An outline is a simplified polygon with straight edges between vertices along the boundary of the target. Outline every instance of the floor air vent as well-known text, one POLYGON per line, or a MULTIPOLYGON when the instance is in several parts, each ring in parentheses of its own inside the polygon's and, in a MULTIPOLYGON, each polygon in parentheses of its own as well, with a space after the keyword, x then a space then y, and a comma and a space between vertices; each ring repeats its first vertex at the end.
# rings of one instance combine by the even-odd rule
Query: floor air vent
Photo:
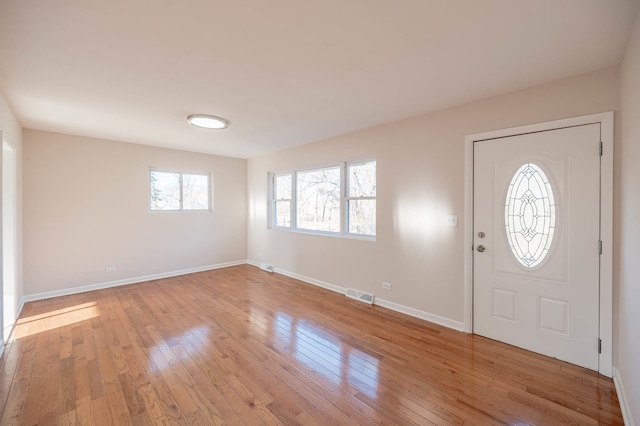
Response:
POLYGON ((260 264, 260 269, 268 272, 273 273, 275 268, 274 267, 273 265, 265 264, 260 264))
POLYGON ((367 293, 360 291, 354 289, 348 288, 346 292, 346 296, 359 301, 369 304, 373 304, 374 300, 374 295, 369 293, 367 293))

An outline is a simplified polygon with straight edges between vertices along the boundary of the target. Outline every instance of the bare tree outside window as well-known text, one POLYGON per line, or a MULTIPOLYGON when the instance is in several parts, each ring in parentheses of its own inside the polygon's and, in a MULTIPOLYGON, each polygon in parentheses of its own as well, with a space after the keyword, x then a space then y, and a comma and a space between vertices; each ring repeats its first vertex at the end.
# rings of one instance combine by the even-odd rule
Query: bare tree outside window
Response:
POLYGON ((189 174, 182 174, 183 210, 205 210, 209 208, 209 176, 205 175, 189 174))
POLYGON ((150 210, 155 211, 207 210, 210 209, 210 195, 209 175, 201 174, 191 174, 172 172, 166 172, 155 170, 150 170, 150 210))
POLYGON ((317 169, 270 173, 270 226, 295 230, 358 236, 367 238, 376 236, 376 160, 364 160, 355 162, 345 162, 317 169))
POLYGON ((291 208, 292 186, 292 173, 285 173, 283 174, 275 175, 274 185, 275 197, 275 208, 274 210, 275 218, 274 222, 276 226, 283 227, 291 227, 291 208))
POLYGON ((170 173, 151 170, 150 173, 151 195, 150 200, 150 206, 151 210, 180 210, 180 173, 170 173))
POLYGON ((296 181, 297 189, 297 228, 301 229, 330 232, 340 232, 340 166, 315 170, 298 172, 296 181))
POLYGON ((348 233, 364 235, 376 235, 376 161, 369 161, 362 163, 352 163, 348 165, 348 191, 347 198, 348 220, 348 233))

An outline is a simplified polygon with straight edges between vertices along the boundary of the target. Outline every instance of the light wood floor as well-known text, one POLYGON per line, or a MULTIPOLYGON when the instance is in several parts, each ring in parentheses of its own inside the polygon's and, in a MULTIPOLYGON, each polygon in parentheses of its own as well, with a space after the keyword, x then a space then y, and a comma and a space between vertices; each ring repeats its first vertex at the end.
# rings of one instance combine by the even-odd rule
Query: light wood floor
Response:
POLYGON ((29 303, 24 308, 15 331, 15 340, 6 348, 0 372, 0 408, 5 401, 1 424, 114 424, 118 425, 177 424, 315 424, 319 425, 424 424, 540 424, 623 424, 612 380, 590 371, 477 336, 467 335, 375 306, 371 307, 338 294, 246 265, 29 303))

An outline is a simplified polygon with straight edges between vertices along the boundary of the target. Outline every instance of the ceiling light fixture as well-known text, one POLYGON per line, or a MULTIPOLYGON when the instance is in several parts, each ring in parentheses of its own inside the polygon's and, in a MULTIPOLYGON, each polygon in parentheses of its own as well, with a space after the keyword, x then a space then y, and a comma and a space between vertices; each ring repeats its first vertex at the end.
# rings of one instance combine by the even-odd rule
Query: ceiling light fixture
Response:
POLYGON ((187 117, 187 121, 191 124, 197 127, 208 129, 221 130, 227 128, 229 124, 227 120, 216 116, 204 114, 192 114, 187 117))

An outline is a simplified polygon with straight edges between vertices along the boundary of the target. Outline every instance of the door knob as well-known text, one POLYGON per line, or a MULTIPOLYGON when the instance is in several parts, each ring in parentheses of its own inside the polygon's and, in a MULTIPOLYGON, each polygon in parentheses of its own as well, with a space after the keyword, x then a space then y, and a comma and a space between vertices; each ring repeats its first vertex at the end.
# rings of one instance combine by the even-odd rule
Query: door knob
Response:
POLYGON ((483 245, 479 245, 478 247, 477 245, 477 251, 479 252, 483 252, 485 251, 485 247, 483 245))

